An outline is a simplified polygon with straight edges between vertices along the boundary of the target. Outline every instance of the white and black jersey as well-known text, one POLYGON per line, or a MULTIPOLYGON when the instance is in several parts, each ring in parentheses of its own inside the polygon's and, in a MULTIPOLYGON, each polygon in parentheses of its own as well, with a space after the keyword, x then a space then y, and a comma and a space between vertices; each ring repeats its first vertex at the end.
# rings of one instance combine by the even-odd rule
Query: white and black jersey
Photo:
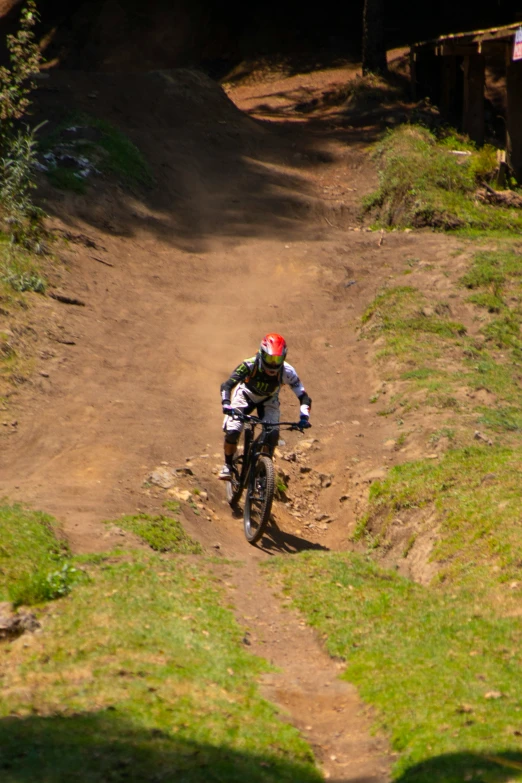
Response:
POLYGON ((273 397, 277 396, 282 385, 288 385, 299 400, 303 413, 309 414, 311 401, 296 371, 289 363, 285 362, 276 375, 270 375, 264 371, 259 354, 245 360, 235 369, 227 381, 221 385, 221 396, 223 402, 230 401, 233 388, 239 385, 255 405, 269 400, 273 397))

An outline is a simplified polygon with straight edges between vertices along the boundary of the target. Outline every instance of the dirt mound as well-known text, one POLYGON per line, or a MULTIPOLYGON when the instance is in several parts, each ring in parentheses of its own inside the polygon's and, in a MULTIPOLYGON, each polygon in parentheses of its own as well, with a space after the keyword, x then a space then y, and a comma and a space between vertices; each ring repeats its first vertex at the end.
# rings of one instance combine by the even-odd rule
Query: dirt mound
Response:
POLYGON ((283 129, 275 133, 239 111, 219 86, 204 74, 186 69, 129 75, 53 72, 38 90, 38 118, 51 118, 44 133, 50 133, 69 116, 72 125, 85 115, 100 117, 125 130, 149 162, 157 185, 131 194, 120 190, 115 200, 113 189, 108 196, 102 180, 95 183, 95 198, 62 196, 54 189, 46 191, 47 209, 72 226, 81 220, 117 236, 132 235, 140 225, 185 249, 199 250, 210 237, 217 235, 231 238, 280 232, 288 236, 300 231, 301 224, 315 215, 330 216, 331 222, 349 224, 356 221, 352 202, 326 204, 318 196, 313 179, 316 170, 332 159, 332 154, 320 139, 289 138, 283 129))

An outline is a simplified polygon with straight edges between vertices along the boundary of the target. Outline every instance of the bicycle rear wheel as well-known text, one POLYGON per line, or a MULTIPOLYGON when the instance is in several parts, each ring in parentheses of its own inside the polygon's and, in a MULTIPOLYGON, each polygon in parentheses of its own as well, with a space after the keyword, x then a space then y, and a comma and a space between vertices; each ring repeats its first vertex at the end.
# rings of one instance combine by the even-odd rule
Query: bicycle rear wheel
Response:
POLYGON ((232 477, 231 481, 226 482, 226 498, 231 507, 235 508, 239 502, 243 491, 243 488, 240 482, 240 478, 242 470, 243 457, 243 453, 235 453, 233 461, 232 477))
POLYGON ((255 473, 253 483, 249 481, 244 509, 244 530, 247 541, 253 544, 257 542, 263 534, 270 516, 274 493, 274 467, 271 459, 266 455, 259 455, 255 467, 255 473))

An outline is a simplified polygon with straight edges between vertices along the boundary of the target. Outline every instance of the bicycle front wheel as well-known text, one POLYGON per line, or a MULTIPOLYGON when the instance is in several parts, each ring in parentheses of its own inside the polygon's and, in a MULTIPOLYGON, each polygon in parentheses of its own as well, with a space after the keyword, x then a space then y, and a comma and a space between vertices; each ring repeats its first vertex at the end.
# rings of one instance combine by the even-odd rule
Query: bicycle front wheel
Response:
POLYGON ((253 481, 249 481, 244 508, 244 530, 247 541, 253 544, 257 542, 263 534, 270 517, 274 493, 274 467, 271 459, 266 455, 260 455, 256 463, 253 481))

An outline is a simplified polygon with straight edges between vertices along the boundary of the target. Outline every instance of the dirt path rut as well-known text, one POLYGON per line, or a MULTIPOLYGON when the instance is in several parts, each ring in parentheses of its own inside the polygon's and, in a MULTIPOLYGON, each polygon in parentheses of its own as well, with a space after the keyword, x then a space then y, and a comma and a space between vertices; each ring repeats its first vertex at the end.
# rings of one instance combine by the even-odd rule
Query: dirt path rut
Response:
POLYGON ((283 605, 280 598, 275 597, 258 565, 244 563, 241 568, 232 568, 225 580, 237 611, 238 620, 247 629, 245 640, 251 650, 269 661, 277 670, 262 677, 262 690, 266 698, 279 706, 282 719, 291 721, 310 742, 325 778, 340 783, 383 783, 387 778, 389 759, 387 744, 384 739, 371 736, 371 719, 360 700, 354 687, 338 677, 345 668, 345 663, 336 662, 325 653, 314 633, 298 614, 283 605))

